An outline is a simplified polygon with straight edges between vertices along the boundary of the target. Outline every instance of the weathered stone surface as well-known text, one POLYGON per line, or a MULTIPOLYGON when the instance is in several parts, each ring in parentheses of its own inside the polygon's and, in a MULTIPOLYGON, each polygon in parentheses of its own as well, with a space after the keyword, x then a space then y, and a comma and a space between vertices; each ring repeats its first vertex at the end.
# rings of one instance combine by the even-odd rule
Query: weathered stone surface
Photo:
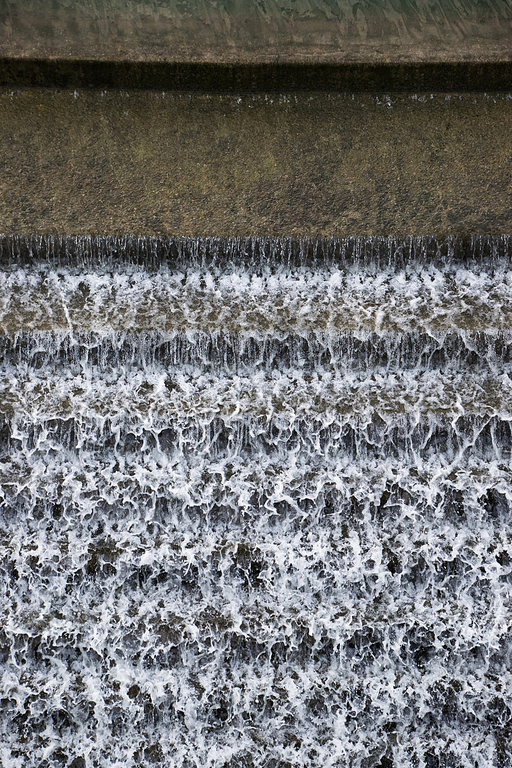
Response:
POLYGON ((0 57, 95 59, 149 61, 221 61, 225 62, 312 61, 494 61, 511 59, 512 11, 508 0, 481 2, 477 0, 359 0, 212 0, 81 0, 74 2, 58 0, 5 0, 0 5, 0 57))
POLYGON ((332 235, 494 233, 512 231, 511 187, 512 179, 512 98, 506 95, 463 95, 389 96, 306 93, 286 96, 187 94, 144 92, 53 91, 32 89, 18 91, 0 90, 0 232, 111 233, 198 235, 332 235))

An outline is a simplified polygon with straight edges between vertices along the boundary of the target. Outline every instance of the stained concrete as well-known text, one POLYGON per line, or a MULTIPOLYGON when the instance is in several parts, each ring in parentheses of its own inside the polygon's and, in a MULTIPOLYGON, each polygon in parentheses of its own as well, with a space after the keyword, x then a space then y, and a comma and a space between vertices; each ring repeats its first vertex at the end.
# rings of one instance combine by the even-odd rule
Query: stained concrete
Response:
POLYGON ((508 0, 320 0, 51 0, 0 0, 0 57, 39 59, 69 59, 171 62, 330 62, 511 61, 512 9, 508 0))
POLYGON ((208 235, 367 235, 500 233, 512 230, 512 98, 506 94, 396 95, 383 96, 309 93, 282 96, 93 91, 0 90, 0 232, 208 235))

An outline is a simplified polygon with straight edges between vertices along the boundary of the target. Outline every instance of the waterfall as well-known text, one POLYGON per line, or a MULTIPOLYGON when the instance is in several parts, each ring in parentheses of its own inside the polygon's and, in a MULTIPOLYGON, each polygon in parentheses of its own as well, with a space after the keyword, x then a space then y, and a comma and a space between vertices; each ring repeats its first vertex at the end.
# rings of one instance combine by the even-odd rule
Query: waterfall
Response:
POLYGON ((8 768, 162 766, 200 768, 503 768, 509 764, 512 727, 511 615, 512 581, 512 241, 509 237, 292 239, 277 238, 0 237, 0 551, 2 707, 0 713, 0 764, 8 768))

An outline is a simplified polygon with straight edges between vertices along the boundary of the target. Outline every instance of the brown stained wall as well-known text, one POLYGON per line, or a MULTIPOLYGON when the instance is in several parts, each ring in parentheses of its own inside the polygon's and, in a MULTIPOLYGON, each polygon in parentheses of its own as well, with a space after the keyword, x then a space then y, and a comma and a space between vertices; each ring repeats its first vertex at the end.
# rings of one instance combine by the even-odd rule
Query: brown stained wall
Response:
POLYGON ((512 7, 508 0, 53 0, 0 0, 0 57, 53 58, 153 61, 267 62, 271 61, 334 62, 357 61, 387 62, 422 61, 489 61, 510 60, 512 33, 512 7))
POLYGON ((307 93, 285 96, 188 94, 182 93, 21 90, 0 90, 0 232, 209 235, 325 235, 491 233, 512 232, 512 101, 509 95, 464 95, 388 96, 307 93))

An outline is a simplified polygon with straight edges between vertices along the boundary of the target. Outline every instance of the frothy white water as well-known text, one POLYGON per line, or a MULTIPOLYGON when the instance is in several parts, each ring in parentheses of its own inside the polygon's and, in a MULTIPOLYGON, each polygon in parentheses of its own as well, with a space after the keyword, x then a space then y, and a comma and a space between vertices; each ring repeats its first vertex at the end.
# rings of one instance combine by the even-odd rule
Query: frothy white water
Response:
POLYGON ((304 268, 291 272, 287 269, 261 275, 233 271, 216 273, 194 271, 175 273, 164 269, 152 274, 129 267, 112 274, 72 274, 64 269, 19 270, 0 273, 0 330, 7 333, 19 330, 86 330, 125 331, 145 329, 188 332, 225 330, 233 333, 276 334, 352 331, 380 333, 418 331, 436 333, 454 331, 492 331, 510 328, 512 320, 512 270, 498 266, 492 273, 461 268, 412 267, 399 272, 382 271, 375 275, 336 269, 312 271, 304 268))
POLYGON ((44 266, 1 274, 4 334, 0 342, 0 478, 1 662, 0 763, 7 767, 207 766, 213 768, 343 768, 503 768, 511 762, 512 432, 512 336, 508 328, 510 277, 505 265, 486 271, 449 264, 403 271, 277 269, 259 277, 242 271, 125 270, 82 274, 44 266))

